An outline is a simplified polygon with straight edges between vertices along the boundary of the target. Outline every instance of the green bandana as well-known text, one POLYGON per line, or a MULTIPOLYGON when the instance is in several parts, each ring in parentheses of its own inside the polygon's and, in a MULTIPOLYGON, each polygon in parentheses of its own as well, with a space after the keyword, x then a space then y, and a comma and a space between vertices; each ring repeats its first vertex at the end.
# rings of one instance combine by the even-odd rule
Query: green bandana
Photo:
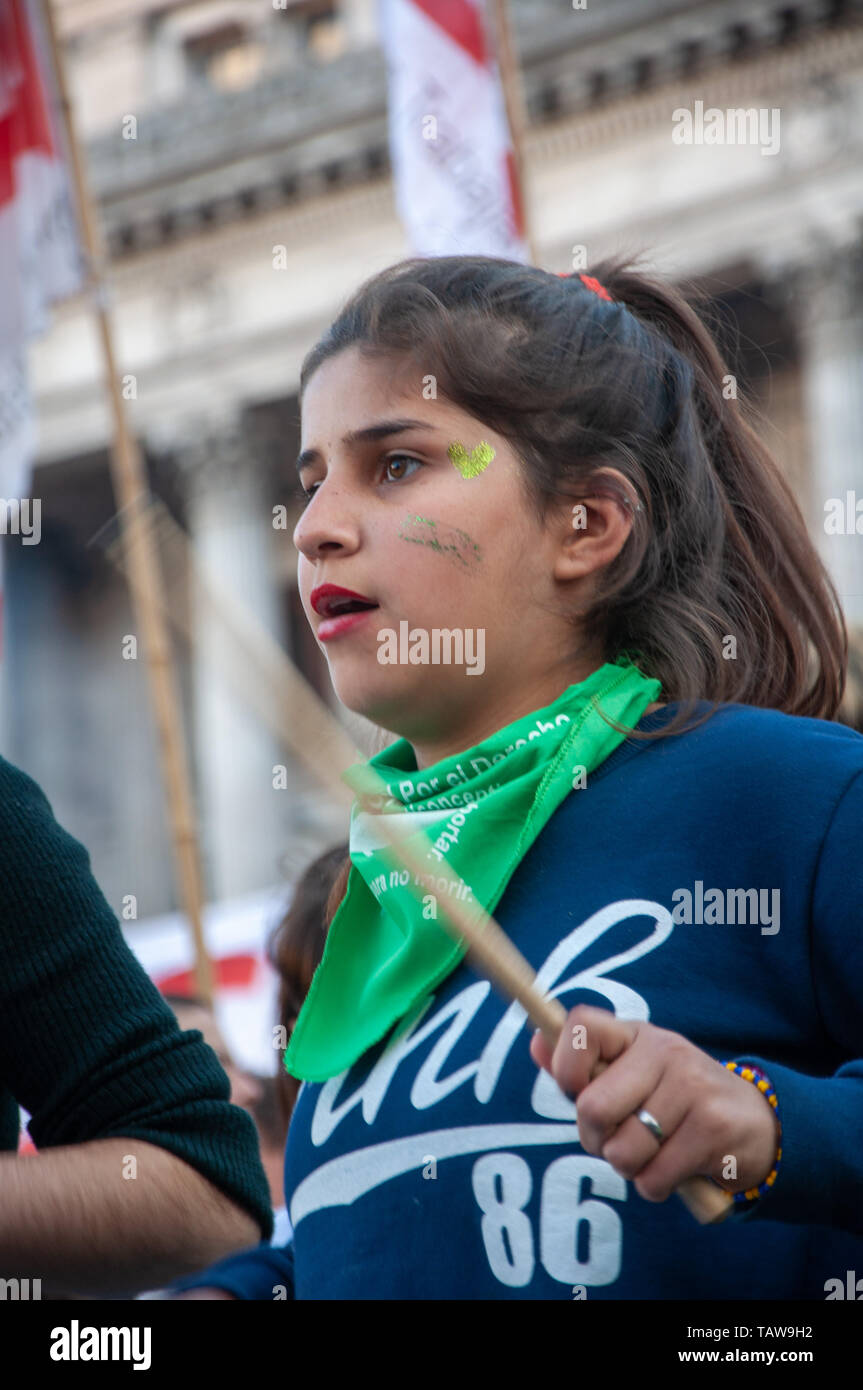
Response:
MULTIPOLYGON (((382 813, 410 816, 418 832, 410 838, 428 865, 428 876, 421 880, 398 866, 390 847, 374 830, 379 816, 353 805, 350 830, 351 867, 346 894, 330 925, 323 956, 297 1020, 284 1060, 286 1069, 295 1077, 317 1082, 342 1073, 455 968, 468 950, 436 921, 436 868, 445 858, 452 875, 462 878, 455 890, 466 904, 477 900, 492 914, 521 859, 568 794, 617 747, 626 735, 610 727, 596 710, 600 698, 605 715, 634 728, 648 705, 656 700, 662 687, 624 657, 595 670, 586 680, 568 687, 553 703, 508 725, 478 745, 418 771, 412 744, 402 738, 369 760, 393 799, 382 813), (413 877, 419 897, 407 885, 413 877)), ((368 765, 360 763, 343 775, 350 786, 352 773, 368 765)))

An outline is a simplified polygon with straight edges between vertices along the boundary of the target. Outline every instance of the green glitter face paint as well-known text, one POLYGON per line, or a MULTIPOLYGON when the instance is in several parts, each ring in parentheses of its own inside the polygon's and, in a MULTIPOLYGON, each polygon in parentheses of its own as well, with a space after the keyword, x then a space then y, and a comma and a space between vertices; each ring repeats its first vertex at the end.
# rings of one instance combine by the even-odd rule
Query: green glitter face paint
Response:
POLYGON ((427 546, 444 556, 454 560, 464 569, 475 569, 481 561, 481 552, 479 547, 465 531, 446 525, 439 524, 431 519, 409 513, 403 522, 399 531, 399 538, 415 543, 427 546))
POLYGON ((461 443, 457 441, 448 446, 447 452, 450 459, 464 479, 471 479, 478 476, 484 471, 495 456, 495 449, 485 441, 481 441, 469 454, 461 443))

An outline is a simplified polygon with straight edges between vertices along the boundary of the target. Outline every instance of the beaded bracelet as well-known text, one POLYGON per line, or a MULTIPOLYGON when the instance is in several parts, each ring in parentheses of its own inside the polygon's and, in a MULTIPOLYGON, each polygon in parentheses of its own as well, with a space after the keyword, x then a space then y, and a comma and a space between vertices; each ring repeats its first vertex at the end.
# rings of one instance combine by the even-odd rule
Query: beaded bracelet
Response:
POLYGON ((783 1135, 777 1097, 774 1088, 764 1072, 755 1067, 732 1061, 722 1064, 729 1070, 751 1082, 762 1092, 776 1114, 779 1130, 777 1150, 773 1168, 764 1181, 758 1186, 751 1189, 733 1194, 734 1203, 739 1206, 756 1200, 770 1189, 775 1181, 782 1156, 781 1140, 783 1135))

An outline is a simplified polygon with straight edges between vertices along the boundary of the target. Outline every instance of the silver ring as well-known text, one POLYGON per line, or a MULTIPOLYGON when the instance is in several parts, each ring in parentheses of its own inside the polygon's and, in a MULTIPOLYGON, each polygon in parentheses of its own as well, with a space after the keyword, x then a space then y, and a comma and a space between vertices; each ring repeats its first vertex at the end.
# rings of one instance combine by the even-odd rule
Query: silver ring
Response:
POLYGON ((654 1116, 646 1109, 643 1108, 637 1112, 637 1117, 650 1131, 660 1144, 664 1141, 664 1134, 661 1126, 654 1116))

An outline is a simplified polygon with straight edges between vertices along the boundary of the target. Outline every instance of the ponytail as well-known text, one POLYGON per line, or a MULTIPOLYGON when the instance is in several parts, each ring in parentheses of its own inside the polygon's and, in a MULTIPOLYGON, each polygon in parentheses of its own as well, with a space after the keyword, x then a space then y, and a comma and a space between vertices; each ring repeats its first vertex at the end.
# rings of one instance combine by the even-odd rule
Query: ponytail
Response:
MULTIPOLYGON (((834 719, 842 699, 848 656, 848 639, 838 594, 810 538, 801 511, 784 476, 757 433, 753 417, 735 390, 726 391, 733 380, 702 318, 678 291, 626 268, 620 261, 605 261, 596 267, 596 277, 656 340, 656 353, 666 352, 667 417, 662 443, 671 467, 660 468, 649 489, 644 528, 656 523, 657 499, 665 486, 674 489, 693 472, 702 485, 706 516, 700 531, 704 562, 700 584, 657 587, 669 601, 654 607, 655 597, 643 599, 653 610, 647 623, 628 606, 614 615, 608 627, 613 646, 637 645, 666 691, 676 688, 682 697, 695 699, 699 689, 713 699, 773 707, 794 714, 834 719), (667 669, 671 663, 687 672, 682 680, 667 669)), ((635 544, 615 580, 610 565, 603 590, 609 605, 646 557, 648 546, 635 544)), ((661 524, 669 528, 684 524, 671 505, 661 506, 661 524)), ((682 547, 672 542, 669 557, 673 560, 682 547)))

